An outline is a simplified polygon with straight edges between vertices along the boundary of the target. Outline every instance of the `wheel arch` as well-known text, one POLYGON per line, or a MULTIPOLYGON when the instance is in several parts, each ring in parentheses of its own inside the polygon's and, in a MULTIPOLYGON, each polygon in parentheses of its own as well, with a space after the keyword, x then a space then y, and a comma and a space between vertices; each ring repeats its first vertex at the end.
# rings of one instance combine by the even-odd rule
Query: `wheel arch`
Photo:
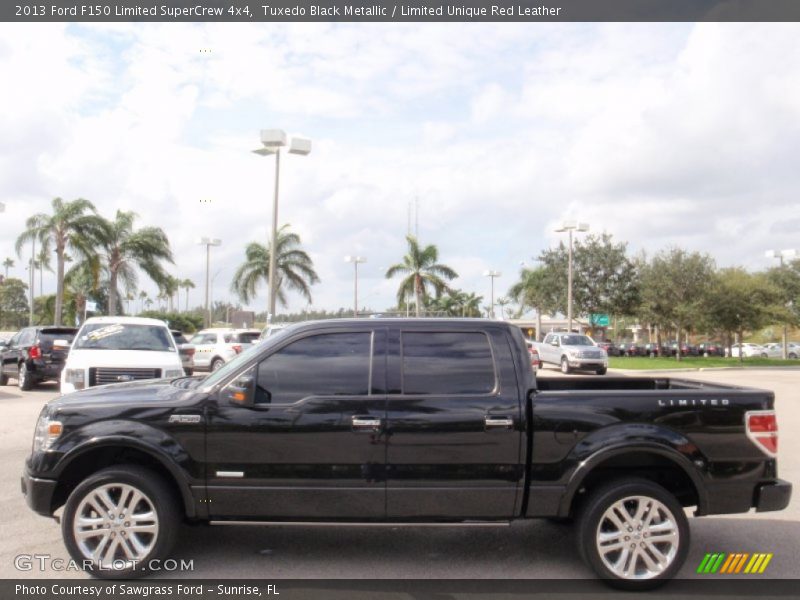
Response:
POLYGON ((87 445, 69 455, 59 467, 57 474, 58 482, 51 501, 51 513, 64 504, 70 493, 88 476, 106 467, 117 465, 138 465, 152 470, 162 476, 183 507, 183 512, 188 518, 196 517, 195 501, 189 485, 181 471, 166 457, 157 450, 135 440, 122 438, 114 438, 97 441, 87 445))
POLYGON ((657 483, 675 495, 683 506, 697 506, 696 515, 706 514, 707 498, 702 478, 695 465, 688 458, 672 448, 656 443, 649 443, 632 446, 628 445, 600 450, 579 464, 569 481, 559 507, 559 517, 573 516, 580 508, 582 502, 592 490, 613 478, 635 476, 657 483))

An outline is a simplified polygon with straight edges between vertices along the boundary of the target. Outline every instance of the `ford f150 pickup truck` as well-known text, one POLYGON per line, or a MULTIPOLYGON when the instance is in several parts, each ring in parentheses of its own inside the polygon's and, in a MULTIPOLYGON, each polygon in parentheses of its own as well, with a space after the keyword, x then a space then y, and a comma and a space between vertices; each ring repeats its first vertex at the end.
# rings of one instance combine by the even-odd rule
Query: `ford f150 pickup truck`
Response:
POLYGON ((217 523, 251 521, 384 522, 467 522, 543 518, 575 520, 579 550, 588 565, 615 586, 642 589, 655 586, 675 575, 688 553, 690 530, 683 508, 694 507, 694 515, 782 510, 789 503, 792 485, 777 478, 777 429, 772 392, 659 377, 603 377, 535 379, 522 331, 505 323, 482 320, 374 319, 313 322, 286 327, 207 377, 116 384, 79 391, 50 401, 42 410, 21 484, 29 506, 39 514, 51 516, 58 510, 65 544, 74 560, 97 577, 133 577, 146 572, 149 561, 168 554, 182 520, 217 523))

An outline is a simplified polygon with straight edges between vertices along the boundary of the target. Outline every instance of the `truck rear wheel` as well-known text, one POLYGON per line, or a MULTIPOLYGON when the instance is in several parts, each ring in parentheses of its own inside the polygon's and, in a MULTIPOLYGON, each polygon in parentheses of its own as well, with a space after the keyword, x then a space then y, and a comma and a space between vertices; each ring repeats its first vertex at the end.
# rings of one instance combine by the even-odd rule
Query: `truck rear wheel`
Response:
POLYGON ((62 523, 62 536, 72 558, 94 576, 102 579, 139 577, 148 573, 151 560, 164 558, 172 548, 181 519, 176 506, 176 500, 162 477, 150 470, 135 466, 117 466, 104 469, 90 476, 75 488, 67 500, 62 523))
POLYGON ((664 488, 647 480, 630 478, 614 481, 598 489, 590 496, 581 513, 578 525, 578 546, 583 559, 598 575, 614 587, 629 590, 646 590, 660 586, 676 574, 685 560, 689 550, 690 532, 687 519, 680 503, 664 488))

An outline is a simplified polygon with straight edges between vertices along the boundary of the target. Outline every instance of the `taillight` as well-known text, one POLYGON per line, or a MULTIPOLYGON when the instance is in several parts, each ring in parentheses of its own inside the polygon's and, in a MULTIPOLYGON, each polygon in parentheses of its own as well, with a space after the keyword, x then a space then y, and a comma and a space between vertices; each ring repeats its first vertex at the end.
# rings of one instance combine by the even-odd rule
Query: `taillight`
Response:
POLYGON ((41 358, 42 355, 41 350, 38 345, 33 345, 35 346, 31 346, 28 350, 28 355, 30 359, 36 359, 41 358))
POLYGON ((232 348, 237 354, 241 352, 242 350, 242 346, 237 344, 236 344, 232 346, 232 348))
POLYGON ((745 414, 746 432, 747 436, 762 450, 771 457, 776 457, 778 449, 778 426, 775 412, 771 410, 765 411, 750 411, 745 414))

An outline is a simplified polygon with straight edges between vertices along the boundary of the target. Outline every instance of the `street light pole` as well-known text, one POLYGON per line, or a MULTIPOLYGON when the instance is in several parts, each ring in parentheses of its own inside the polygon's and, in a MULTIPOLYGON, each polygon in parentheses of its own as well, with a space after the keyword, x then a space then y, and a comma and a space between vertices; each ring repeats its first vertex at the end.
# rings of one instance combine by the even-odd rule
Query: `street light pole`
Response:
POLYGON ((568 331, 572 333, 573 309, 573 231, 580 232, 587 232, 589 229, 589 225, 584 223, 578 223, 574 221, 566 221, 554 232, 562 233, 567 231, 569 235, 568 254, 568 288, 567 309, 568 331))
MULTIPOLYGON (((797 255, 797 251, 794 249, 787 249, 783 250, 769 250, 765 252, 765 256, 769 258, 779 258, 779 267, 782 269, 784 265, 784 258, 793 258, 797 255)), ((786 360, 788 356, 787 326, 784 322, 782 332, 782 359, 786 360)))
POLYGON ((367 262, 366 257, 356 256, 351 256, 349 255, 344 257, 345 262, 349 262, 354 264, 354 309, 353 313, 356 318, 358 317, 358 264, 367 262))
POLYGON ((255 153, 262 156, 268 156, 275 153, 275 174, 270 247, 269 254, 268 280, 269 289, 267 322, 270 323, 276 312, 277 280, 276 276, 277 264, 277 243, 279 188, 280 160, 280 148, 288 146, 288 151, 293 154, 308 155, 311 150, 311 140, 305 138, 295 137, 288 141, 285 131, 278 129, 261 130, 261 140, 264 147, 253 151, 255 153))
POLYGON ((205 313, 204 317, 205 327, 209 327, 211 323, 210 306, 209 293, 210 295, 210 246, 221 246, 221 240, 216 238, 202 237, 196 242, 200 245, 206 245, 206 275, 205 298, 205 313))
POLYGON ((491 278, 491 294, 490 298, 491 314, 491 318, 494 319, 495 317, 495 313, 494 304, 495 306, 494 297, 494 279, 501 276, 503 274, 499 271, 491 270, 487 270, 482 274, 491 278))

